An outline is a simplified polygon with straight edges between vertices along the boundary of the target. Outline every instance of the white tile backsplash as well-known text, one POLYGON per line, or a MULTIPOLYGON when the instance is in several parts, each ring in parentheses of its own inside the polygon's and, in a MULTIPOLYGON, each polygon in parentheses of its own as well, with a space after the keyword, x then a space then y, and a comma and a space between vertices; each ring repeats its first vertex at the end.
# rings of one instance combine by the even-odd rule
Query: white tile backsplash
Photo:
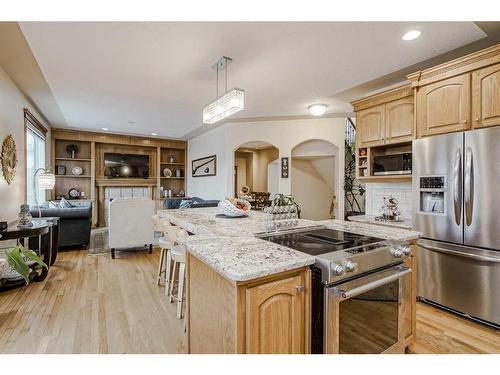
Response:
POLYGON ((383 206, 383 197, 392 196, 396 198, 399 202, 399 207, 403 218, 412 218, 412 183, 365 183, 366 191, 366 198, 365 209, 367 215, 379 215, 381 207, 383 206))

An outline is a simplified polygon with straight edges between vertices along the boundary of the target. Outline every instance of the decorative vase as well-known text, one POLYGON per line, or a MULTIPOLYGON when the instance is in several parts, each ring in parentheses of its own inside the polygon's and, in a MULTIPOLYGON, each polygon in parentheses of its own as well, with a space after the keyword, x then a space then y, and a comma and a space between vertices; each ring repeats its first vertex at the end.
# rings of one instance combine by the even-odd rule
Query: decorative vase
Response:
POLYGON ((23 227, 30 227, 33 225, 32 220, 32 216, 30 212, 30 208, 28 204, 22 204, 20 207, 20 211, 18 215, 19 221, 19 222, 18 226, 23 227))

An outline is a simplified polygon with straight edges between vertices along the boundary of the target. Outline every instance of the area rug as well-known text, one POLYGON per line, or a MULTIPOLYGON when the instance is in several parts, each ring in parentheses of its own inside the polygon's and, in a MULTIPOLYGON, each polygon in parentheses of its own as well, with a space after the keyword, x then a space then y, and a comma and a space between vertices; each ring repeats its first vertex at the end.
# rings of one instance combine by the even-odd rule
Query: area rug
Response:
MULTIPOLYGON (((91 233, 90 243, 88 247, 88 254, 101 254, 110 252, 109 243, 109 232, 107 227, 92 229, 91 233)), ((160 234, 155 232, 155 237, 153 242, 153 246, 157 247, 160 234)))
POLYGON ((109 243, 109 236, 108 227, 93 229, 91 233, 90 243, 88 247, 88 254, 94 254, 109 253, 110 249, 108 245, 109 243))

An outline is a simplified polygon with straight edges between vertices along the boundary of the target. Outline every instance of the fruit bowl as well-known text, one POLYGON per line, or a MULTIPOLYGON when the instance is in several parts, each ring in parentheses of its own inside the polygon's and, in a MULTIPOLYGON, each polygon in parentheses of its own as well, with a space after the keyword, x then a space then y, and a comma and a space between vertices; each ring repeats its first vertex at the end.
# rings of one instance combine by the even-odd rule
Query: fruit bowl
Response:
POLYGON ((230 217, 242 217, 247 216, 251 206, 249 202, 245 200, 241 199, 234 199, 232 202, 227 199, 220 201, 218 205, 220 214, 230 217), (236 202, 237 203, 243 206, 243 210, 235 206, 236 202))

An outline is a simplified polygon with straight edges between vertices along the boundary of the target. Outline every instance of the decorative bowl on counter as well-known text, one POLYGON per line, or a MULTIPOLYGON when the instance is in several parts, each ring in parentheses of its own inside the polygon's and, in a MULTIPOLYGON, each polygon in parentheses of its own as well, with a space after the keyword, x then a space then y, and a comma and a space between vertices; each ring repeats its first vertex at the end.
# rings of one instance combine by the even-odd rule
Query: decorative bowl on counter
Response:
POLYGON ((231 217, 243 217, 248 216, 248 212, 250 211, 251 206, 249 202, 245 200, 241 199, 235 199, 234 201, 244 208, 242 209, 238 208, 232 202, 227 199, 223 199, 218 203, 219 213, 226 216, 231 217))

